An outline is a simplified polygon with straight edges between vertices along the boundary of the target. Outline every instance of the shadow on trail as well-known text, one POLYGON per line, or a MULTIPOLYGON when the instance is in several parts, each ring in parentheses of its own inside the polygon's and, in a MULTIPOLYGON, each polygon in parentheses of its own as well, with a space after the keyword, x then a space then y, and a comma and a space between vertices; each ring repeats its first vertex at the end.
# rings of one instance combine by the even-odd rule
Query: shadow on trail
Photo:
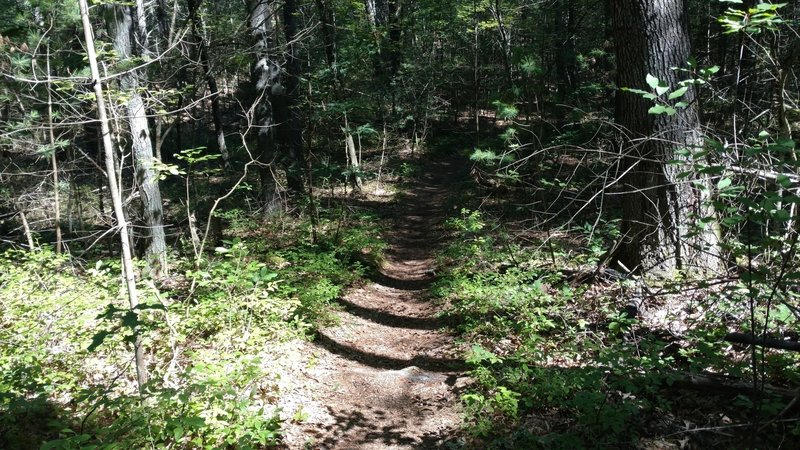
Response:
POLYGON ((370 281, 382 286, 394 289, 406 291, 422 291, 430 287, 431 283, 436 280, 432 278, 422 279, 403 279, 387 275, 377 270, 373 270, 365 277, 370 281))
POLYGON ((385 370, 401 370, 411 366, 415 366, 425 371, 443 373, 468 371, 468 365, 461 359, 435 358, 423 356, 415 356, 410 359, 393 358, 363 351, 351 346, 340 343, 320 332, 315 340, 315 344, 334 354, 369 367, 385 370))
MULTIPOLYGON (((373 418, 367 416, 360 411, 337 411, 329 407, 329 411, 335 419, 335 423, 326 427, 327 431, 335 436, 345 434, 349 431, 355 429, 361 429, 365 431, 363 437, 358 444, 380 443, 386 445, 410 445, 415 443, 414 439, 406 435, 404 431, 408 426, 404 421, 390 426, 384 426, 380 427, 376 426, 373 418)), ((381 416, 386 417, 387 415, 385 411, 368 408, 370 415, 381 416)), ((334 437, 328 437, 321 444, 334 445, 339 441, 334 437)))
POLYGON ((345 307, 345 311, 351 314, 378 324, 396 328, 400 328, 422 330, 437 330, 443 328, 457 319, 448 318, 447 320, 441 318, 429 317, 419 317, 401 316, 374 309, 364 307, 356 304, 344 299, 340 298, 336 302, 345 307))
POLYGON ((407 430, 410 424, 405 421, 401 421, 385 426, 375 426, 375 417, 384 418, 388 416, 386 411, 370 407, 365 407, 367 415, 360 411, 337 410, 329 406, 328 411, 335 420, 333 424, 327 426, 322 430, 310 433, 322 439, 315 443, 322 448, 331 448, 340 443, 338 437, 357 429, 364 431, 363 437, 353 444, 361 445, 380 444, 385 446, 410 445, 426 449, 454 448, 447 443, 458 439, 454 437, 443 437, 435 435, 426 435, 419 441, 408 435, 407 430))

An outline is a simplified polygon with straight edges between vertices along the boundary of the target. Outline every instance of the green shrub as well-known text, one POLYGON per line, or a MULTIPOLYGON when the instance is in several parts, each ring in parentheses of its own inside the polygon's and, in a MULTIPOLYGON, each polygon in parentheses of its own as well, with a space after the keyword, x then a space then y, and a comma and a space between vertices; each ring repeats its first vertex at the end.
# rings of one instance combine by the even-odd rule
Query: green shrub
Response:
MULTIPOLYGON (((383 247, 374 218, 355 216, 348 219, 348 227, 326 228, 318 245, 306 243, 300 227, 289 228, 282 235, 288 243, 278 247, 256 236, 229 239, 200 261, 177 260, 183 274, 172 281, 173 291, 157 292, 149 281, 139 286, 140 307, 130 312, 119 284, 119 264, 96 260, 83 269, 79 262, 45 248, 39 252, 10 251, 0 255, 0 438, 8 449, 46 448, 55 449, 89 448, 104 449, 145 448, 215 449, 220 448, 255 449, 279 444, 282 424, 275 406, 281 395, 276 382, 281 370, 270 351, 283 341, 306 337, 317 324, 331 319, 332 301, 341 295, 342 289, 362 276, 370 257, 378 261, 383 247), (142 337, 149 362, 150 380, 141 395, 135 395, 131 342, 136 334, 142 337)), ((240 212, 227 216, 241 232, 254 233, 253 221, 240 212)))

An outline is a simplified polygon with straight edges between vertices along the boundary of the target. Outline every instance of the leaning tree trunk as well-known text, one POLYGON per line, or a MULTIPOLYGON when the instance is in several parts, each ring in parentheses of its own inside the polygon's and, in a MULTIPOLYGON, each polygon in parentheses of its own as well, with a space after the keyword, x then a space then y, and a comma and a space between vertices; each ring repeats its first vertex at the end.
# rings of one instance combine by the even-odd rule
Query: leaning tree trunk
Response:
POLYGON ((275 175, 277 155, 275 134, 275 121, 273 104, 276 96, 283 90, 280 80, 280 70, 274 46, 273 0, 248 0, 248 25, 256 55, 256 60, 251 69, 251 80, 254 90, 254 125, 257 130, 257 153, 259 160, 259 172, 261 187, 261 194, 264 202, 265 214, 270 215, 277 213, 281 207, 277 181, 275 175))
MULTIPOLYGON (((53 113, 53 102, 51 86, 48 82, 47 88, 48 140, 52 148, 51 163, 53 172, 52 176, 53 182, 55 231, 56 235, 55 249, 57 254, 61 253, 63 245, 62 237, 60 193, 59 184, 59 169, 57 159, 57 150, 54 130, 53 113)), ((46 63, 47 77, 51 78, 50 61, 51 57, 49 44, 47 47, 47 59, 46 63)))
MULTIPOLYGON (((128 226, 123 209, 120 190, 116 180, 116 173, 109 121, 106 112, 103 89, 94 46, 93 33, 88 13, 88 5, 86 0, 79 0, 80 11, 81 15, 88 60, 90 68, 98 115, 104 152, 105 168, 121 243, 124 282, 127 290, 130 310, 135 311, 138 305, 138 294, 131 250, 128 237, 128 226)), ((148 379, 148 375, 143 345, 140 335, 136 332, 134 344, 135 360, 138 387, 141 392, 148 379)))
MULTIPOLYGON (((686 167, 668 162, 676 160, 676 149, 702 146, 698 115, 693 106, 680 110, 673 116, 648 114, 648 109, 654 104, 634 93, 618 91, 615 111, 617 123, 624 129, 627 137, 626 154, 623 164, 629 174, 623 179, 625 191, 623 203, 622 240, 614 256, 623 265, 633 271, 688 269, 716 269, 718 264, 718 239, 712 230, 703 230, 691 238, 687 237, 687 226, 692 220, 710 215, 700 192, 687 179, 679 180, 678 175, 686 167)), ((676 88, 680 75, 672 68, 684 66, 689 57, 690 48, 684 0, 611 0, 611 6, 616 50, 618 86, 649 90, 645 82, 648 73, 676 88)), ((691 90, 681 99, 691 104, 695 95, 691 90)))
MULTIPOLYGON (((158 174, 154 167, 155 161, 145 107, 140 91, 138 69, 129 69, 120 78, 121 89, 129 96, 126 104, 132 151, 134 158, 136 182, 140 193, 148 239, 145 253, 152 276, 157 278, 166 274, 167 268, 166 247, 163 220, 163 206, 158 181, 158 174)), ((124 61, 130 61, 135 55, 135 44, 142 45, 146 30, 142 29, 144 22, 143 11, 136 10, 137 23, 134 24, 133 8, 128 6, 108 6, 106 20, 116 53, 124 61), (134 43, 132 39, 136 36, 143 41, 134 43)))

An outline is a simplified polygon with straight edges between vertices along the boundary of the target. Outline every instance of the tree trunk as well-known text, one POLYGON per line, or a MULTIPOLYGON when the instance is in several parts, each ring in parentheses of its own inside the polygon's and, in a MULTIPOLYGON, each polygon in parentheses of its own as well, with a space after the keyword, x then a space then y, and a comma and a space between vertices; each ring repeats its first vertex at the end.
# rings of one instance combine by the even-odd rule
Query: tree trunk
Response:
POLYGON ((154 48, 157 54, 167 49, 170 43, 170 38, 172 30, 170 23, 168 11, 167 0, 155 0, 155 26, 158 38, 155 43, 154 48))
MULTIPOLYGON (((163 222, 163 206, 158 181, 158 174, 154 167, 154 156, 145 107, 140 91, 137 70, 131 69, 120 77, 121 88, 128 94, 128 100, 126 105, 132 150, 134 158, 136 180, 141 198, 148 239, 145 253, 152 276, 158 278, 166 275, 167 269, 166 246, 163 222)), ((132 36, 146 35, 146 30, 141 30, 144 12, 136 10, 137 26, 134 25, 131 7, 125 6, 108 6, 107 11, 107 23, 115 50, 122 60, 130 60, 135 54, 134 42, 130 41, 132 36)), ((140 42, 144 42, 145 37, 139 37, 140 42)))
POLYGON ((23 230, 28 246, 29 250, 32 251, 36 250, 36 248, 31 229, 25 213, 23 209, 18 206, 17 208, 19 216, 23 226, 23 230))
MULTIPOLYGON (((677 269, 716 269, 718 265, 718 239, 712 230, 704 230, 691 239, 685 236, 688 223, 709 215, 700 192, 687 180, 679 181, 677 175, 686 167, 668 162, 676 159, 675 149, 702 146, 697 113, 692 105, 672 116, 647 114, 652 102, 630 92, 618 91, 616 102, 616 120, 626 133, 627 142, 623 164, 631 172, 623 179, 625 190, 623 205, 622 241, 614 257, 631 271, 657 270, 665 272, 677 269)), ((611 0, 611 6, 616 46, 618 86, 650 90, 644 83, 648 73, 675 88, 680 78, 672 68, 684 66, 689 57, 690 48, 683 0, 611 0)), ((690 89, 682 99, 691 104, 695 96, 690 89)))
POLYGON ((387 21, 389 10, 387 0, 364 0, 365 7, 369 21, 373 29, 384 25, 387 21))
POLYGON ((507 89, 512 89, 514 85, 511 58, 512 47, 511 46, 510 30, 506 26, 503 18, 500 0, 494 0, 492 11, 494 17, 496 21, 502 52, 505 77, 508 84, 507 89))
POLYGON ((326 58, 328 65, 334 73, 334 81, 337 77, 336 72, 336 37, 335 18, 332 10, 327 0, 315 0, 316 5, 320 16, 321 27, 324 46, 326 58))
POLYGON ((285 0, 283 11, 284 30, 287 42, 285 70, 285 96, 286 120, 283 126, 285 130, 283 143, 288 152, 291 161, 287 168, 287 181, 288 187, 296 192, 304 192, 304 186, 302 175, 305 159, 302 136, 303 128, 298 98, 299 94, 300 62, 297 56, 298 47, 297 18, 297 7, 296 0, 285 0))
MULTIPOLYGON (((138 295, 131 250, 128 237, 128 225, 125 219, 119 187, 115 177, 116 171, 109 122, 106 112, 104 95, 98 67, 93 38, 93 33, 88 13, 87 0, 79 0, 80 9, 88 60, 90 65, 92 80, 100 125, 105 158, 105 165, 108 182, 121 242, 123 271, 125 286, 128 292, 129 306, 132 311, 138 307, 138 295)), ((137 332, 134 344, 138 388, 141 392, 148 379, 146 364, 141 338, 137 332)))
POLYGON ((555 20, 555 25, 554 48, 556 52, 555 59, 556 77, 559 96, 564 99, 576 89, 576 80, 577 58, 575 50, 575 11, 574 2, 570 1, 561 0, 558 7, 554 8, 555 20))
POLYGON ((473 0, 473 30, 474 34, 473 47, 473 90, 475 133, 475 144, 477 147, 480 137, 480 112, 479 108, 480 92, 479 63, 479 39, 480 23, 477 10, 478 3, 477 0, 473 0))
POLYGON ((400 49, 402 33, 402 0, 388 0, 387 4, 389 16, 388 45, 388 56, 389 76, 392 81, 397 77, 399 71, 401 60, 401 53, 400 49))
POLYGON ((230 166, 229 155, 226 144, 219 98, 219 92, 216 80, 211 69, 208 53, 207 43, 201 33, 202 27, 202 20, 198 14, 198 10, 203 0, 187 0, 187 4, 189 13, 194 40, 197 46, 199 59, 209 91, 212 110, 212 117, 216 138, 217 146, 222 158, 223 165, 226 169, 230 166))
POLYGON ((352 174, 348 177, 352 182, 354 189, 361 190, 363 186, 363 183, 359 173, 360 172, 358 156, 356 150, 353 138, 346 115, 345 116, 345 144, 347 155, 349 169, 352 174))
MULTIPOLYGON (((55 249, 57 254, 61 253, 63 244, 62 240, 61 211, 59 185, 59 169, 57 159, 57 153, 54 130, 53 115, 53 102, 52 97, 51 86, 48 82, 47 89, 48 134, 48 139, 52 149, 51 164, 53 172, 52 177, 53 181, 55 230, 56 238, 55 249)), ((48 44, 46 67, 48 79, 51 75, 50 68, 50 49, 48 44)))
POLYGON ((256 52, 256 61, 251 68, 251 81, 255 91, 254 123, 257 130, 257 152, 260 164, 259 171, 262 197, 266 214, 270 215, 279 211, 281 207, 274 165, 277 155, 276 148, 274 111, 273 104, 276 95, 280 94, 284 87, 280 83, 280 66, 277 62, 274 46, 273 0, 248 0, 248 23, 252 41, 256 52))

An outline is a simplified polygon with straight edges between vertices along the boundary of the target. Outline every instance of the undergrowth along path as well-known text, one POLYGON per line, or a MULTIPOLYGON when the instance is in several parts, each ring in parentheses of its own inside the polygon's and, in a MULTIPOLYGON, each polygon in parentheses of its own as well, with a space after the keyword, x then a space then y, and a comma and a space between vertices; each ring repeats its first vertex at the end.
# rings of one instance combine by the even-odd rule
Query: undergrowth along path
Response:
POLYGON ((407 449, 457 447, 461 416, 458 400, 466 368, 453 337, 443 330, 444 323, 436 317, 438 310, 429 293, 429 285, 434 280, 435 252, 441 243, 442 229, 453 181, 460 178, 460 166, 453 160, 428 162, 416 180, 408 184, 398 201, 393 203, 385 237, 389 245, 383 265, 367 283, 350 289, 341 300, 340 325, 321 330, 318 339, 309 346, 315 357, 315 364, 306 370, 312 395, 310 404, 303 404, 305 415, 299 424, 290 427, 285 440, 290 448, 339 449, 407 449))

